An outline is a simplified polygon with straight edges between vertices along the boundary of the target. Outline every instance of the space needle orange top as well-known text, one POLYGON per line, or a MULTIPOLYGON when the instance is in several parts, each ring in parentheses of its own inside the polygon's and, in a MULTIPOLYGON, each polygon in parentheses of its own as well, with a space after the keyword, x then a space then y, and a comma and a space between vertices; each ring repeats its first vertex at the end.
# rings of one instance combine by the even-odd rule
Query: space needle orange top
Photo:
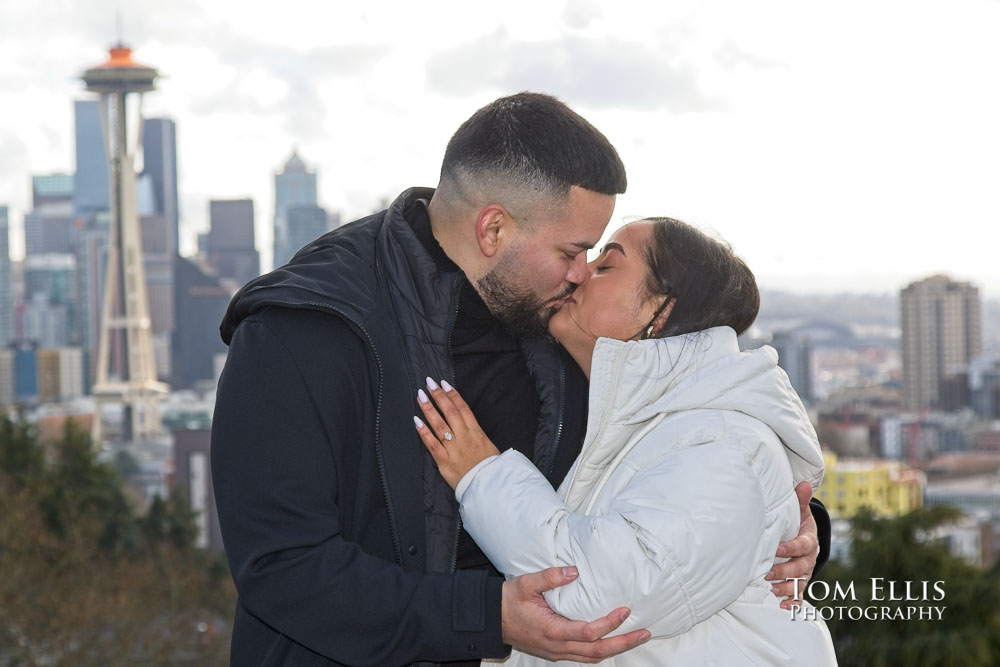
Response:
POLYGON ((107 62, 87 70, 82 77, 88 90, 99 93, 130 92, 146 92, 155 89, 154 82, 158 75, 157 69, 133 61, 131 48, 119 44, 110 48, 110 56, 107 62))

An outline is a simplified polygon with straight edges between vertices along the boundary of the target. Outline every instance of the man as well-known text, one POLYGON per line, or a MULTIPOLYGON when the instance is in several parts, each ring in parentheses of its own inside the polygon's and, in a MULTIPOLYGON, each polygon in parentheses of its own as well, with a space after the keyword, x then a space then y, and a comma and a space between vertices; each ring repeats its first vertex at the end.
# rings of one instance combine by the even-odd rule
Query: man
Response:
MULTIPOLYGON (((510 646, 548 658, 593 662, 629 649, 648 638, 645 630, 606 638, 624 620, 625 608, 592 622, 570 621, 551 612, 540 593, 573 580, 573 568, 547 570, 505 582, 461 529, 456 501, 412 428, 416 391, 429 376, 458 386, 499 449, 518 448, 557 486, 578 453, 586 423, 587 382, 569 356, 543 336, 547 319, 586 276, 586 251, 597 243, 626 184, 624 168, 612 145, 594 127, 553 97, 523 92, 486 105, 460 127, 446 149, 438 189, 408 189, 385 211, 330 232, 300 251, 289 264, 249 283, 234 297, 221 329, 230 351, 218 393, 212 444, 213 480, 227 554, 239 595, 233 634, 233 665, 396 665, 453 662, 475 665, 480 658, 504 656, 510 646)), ((783 566, 782 577, 811 572, 815 561, 815 528, 786 546, 806 555, 783 566)))

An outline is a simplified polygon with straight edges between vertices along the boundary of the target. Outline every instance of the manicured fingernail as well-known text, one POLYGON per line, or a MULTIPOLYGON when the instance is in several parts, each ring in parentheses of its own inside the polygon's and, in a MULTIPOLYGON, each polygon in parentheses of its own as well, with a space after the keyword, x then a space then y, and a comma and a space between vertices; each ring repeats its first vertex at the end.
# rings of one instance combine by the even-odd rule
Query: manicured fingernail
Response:
POLYGON ((422 403, 426 403, 428 402, 428 398, 425 392, 421 389, 419 389, 418 392, 418 400, 422 403))
POLYGON ((620 615, 620 620, 623 622, 628 618, 630 614, 630 610, 626 609, 620 615))
POLYGON ((435 390, 440 389, 438 385, 429 375, 426 379, 426 383, 427 387, 431 390, 435 390))
POLYGON ((645 631, 641 636, 640 634, 639 644, 647 642, 651 638, 651 634, 647 631, 645 631))
POLYGON ((419 417, 414 416, 413 419, 415 424, 417 428, 424 428, 425 426, 421 419, 417 418, 419 417))
POLYGON ((446 381, 442 379, 441 384, 442 388, 447 392, 453 391, 453 387, 446 381))
POLYGON ((578 576, 578 571, 576 567, 563 567, 562 570, 563 575, 568 578, 573 578, 578 576))
POLYGON ((779 546, 777 553, 778 556, 782 557, 786 556, 787 552, 787 548, 784 546, 779 546))
POLYGON ((765 577, 765 580, 771 580, 775 578, 775 574, 773 570, 770 570, 765 577))

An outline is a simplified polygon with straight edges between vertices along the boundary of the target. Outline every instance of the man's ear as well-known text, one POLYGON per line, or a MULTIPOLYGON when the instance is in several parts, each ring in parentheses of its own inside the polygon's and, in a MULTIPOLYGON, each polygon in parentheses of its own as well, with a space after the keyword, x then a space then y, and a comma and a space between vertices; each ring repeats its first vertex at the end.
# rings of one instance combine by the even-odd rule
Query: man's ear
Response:
POLYGON ((499 251, 501 245, 510 229, 512 220, 506 210, 498 204, 491 204, 482 209, 478 215, 476 223, 476 239, 480 250, 483 256, 491 258, 499 251))

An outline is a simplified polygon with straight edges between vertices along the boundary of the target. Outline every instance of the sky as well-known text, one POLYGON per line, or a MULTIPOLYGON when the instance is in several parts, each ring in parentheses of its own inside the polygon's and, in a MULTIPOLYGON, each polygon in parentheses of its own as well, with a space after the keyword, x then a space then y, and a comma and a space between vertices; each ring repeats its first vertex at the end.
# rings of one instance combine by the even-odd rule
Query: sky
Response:
POLYGON ((269 268, 274 175, 295 148, 318 172, 320 204, 341 212, 344 221, 368 214, 382 201, 413 185, 434 186, 446 141, 461 122, 489 100, 523 89, 557 94, 614 142, 628 170, 629 191, 618 199, 608 232, 637 217, 662 214, 693 222, 728 240, 754 270, 762 287, 803 292, 893 292, 912 281, 940 272, 977 283, 988 297, 1000 295, 1000 0, 842 0, 836 3, 807 0, 616 2, 509 0, 502 3, 369 1, 358 3, 130 0, 5 0, 0 5, 0 204, 10 205, 14 254, 23 248, 19 226, 30 205, 30 175, 74 170, 72 100, 88 98, 78 76, 104 59, 119 30, 139 61, 157 68, 163 77, 143 101, 146 116, 167 116, 177 121, 182 253, 193 253, 196 233, 206 230, 209 199, 251 197, 256 205, 257 244, 269 268))

